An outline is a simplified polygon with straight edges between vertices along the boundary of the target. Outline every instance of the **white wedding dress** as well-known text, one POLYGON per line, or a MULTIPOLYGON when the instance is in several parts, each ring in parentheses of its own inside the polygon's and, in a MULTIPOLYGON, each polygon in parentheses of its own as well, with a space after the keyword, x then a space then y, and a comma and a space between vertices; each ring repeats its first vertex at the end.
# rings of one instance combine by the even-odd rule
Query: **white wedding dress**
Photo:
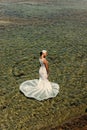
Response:
POLYGON ((28 80, 24 82, 20 85, 20 91, 27 97, 33 98, 40 101, 46 99, 54 97, 59 93, 59 85, 55 83, 51 82, 48 82, 50 81, 46 78, 48 77, 46 69, 44 64, 42 60, 43 59, 39 59, 41 66, 39 70, 39 79, 29 80, 28 80))

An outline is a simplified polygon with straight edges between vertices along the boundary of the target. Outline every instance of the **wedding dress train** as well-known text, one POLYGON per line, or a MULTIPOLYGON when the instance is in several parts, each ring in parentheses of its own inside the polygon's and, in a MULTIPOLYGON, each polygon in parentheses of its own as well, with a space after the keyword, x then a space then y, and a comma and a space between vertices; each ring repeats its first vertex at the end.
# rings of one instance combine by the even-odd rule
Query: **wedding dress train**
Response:
POLYGON ((41 66, 39 70, 39 79, 29 80, 23 82, 20 86, 20 88, 19 88, 22 93, 27 97, 33 98, 40 101, 46 99, 54 97, 59 93, 59 85, 56 83, 51 82, 47 79, 48 75, 46 69, 46 68, 42 60, 43 59, 39 59, 41 66))

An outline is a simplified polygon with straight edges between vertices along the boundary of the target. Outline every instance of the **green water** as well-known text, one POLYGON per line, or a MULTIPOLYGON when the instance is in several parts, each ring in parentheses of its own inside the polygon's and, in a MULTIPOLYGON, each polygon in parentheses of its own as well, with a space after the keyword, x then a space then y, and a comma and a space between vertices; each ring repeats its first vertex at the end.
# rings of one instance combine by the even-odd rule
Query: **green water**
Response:
POLYGON ((59 1, 52 2, 45 3, 32 3, 34 4, 26 3, 0 3, 0 18, 3 22, 0 23, 0 121, 1 127, 0 125, 1 130, 38 130, 44 127, 50 126, 51 127, 57 126, 61 124, 65 121, 75 116, 79 115, 84 114, 87 107, 87 78, 86 80, 87 70, 86 68, 87 60, 87 11, 85 7, 87 2, 84 0, 82 5, 80 1, 67 1, 63 2, 59 1), (50 72, 49 80, 58 83, 60 86, 60 92, 57 97, 40 102, 33 99, 27 98, 22 94, 21 94, 19 90, 19 86, 23 81, 32 79, 39 78, 38 72, 39 68, 39 64, 38 60, 39 56, 39 52, 43 49, 48 50, 48 56, 47 58, 49 62, 50 72), (85 6, 83 5, 85 1, 85 6))

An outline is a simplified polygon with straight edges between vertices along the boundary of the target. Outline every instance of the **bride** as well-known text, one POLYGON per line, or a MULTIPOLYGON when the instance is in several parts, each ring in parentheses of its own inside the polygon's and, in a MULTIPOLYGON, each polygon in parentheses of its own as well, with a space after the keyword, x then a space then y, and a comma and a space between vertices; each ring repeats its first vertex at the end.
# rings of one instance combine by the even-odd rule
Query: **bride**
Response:
POLYGON ((59 85, 55 83, 51 82, 48 80, 49 70, 48 65, 48 61, 46 60, 47 52, 46 50, 42 50, 42 52, 40 52, 40 56, 39 60, 41 67, 40 65, 39 74, 39 79, 29 80, 26 81, 21 84, 19 89, 20 89, 21 92, 27 97, 33 98, 40 101, 46 99, 54 97, 59 93, 59 85))

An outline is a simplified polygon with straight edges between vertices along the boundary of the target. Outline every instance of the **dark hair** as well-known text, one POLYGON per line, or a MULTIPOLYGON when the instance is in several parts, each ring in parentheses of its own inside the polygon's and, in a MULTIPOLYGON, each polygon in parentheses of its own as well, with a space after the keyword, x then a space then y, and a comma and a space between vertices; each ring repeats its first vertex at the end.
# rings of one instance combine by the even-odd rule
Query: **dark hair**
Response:
POLYGON ((42 56, 42 54, 44 53, 40 52, 40 56, 42 56))

